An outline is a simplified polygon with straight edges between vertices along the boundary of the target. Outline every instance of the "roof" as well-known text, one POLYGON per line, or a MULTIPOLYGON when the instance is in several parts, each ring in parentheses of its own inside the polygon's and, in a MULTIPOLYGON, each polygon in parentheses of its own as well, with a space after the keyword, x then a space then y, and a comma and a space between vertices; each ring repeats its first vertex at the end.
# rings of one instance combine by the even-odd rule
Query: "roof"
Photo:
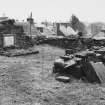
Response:
POLYGON ((36 26, 34 27, 40 27, 44 28, 46 26, 44 24, 38 23, 34 25, 36 26))
POLYGON ((65 27, 64 25, 60 25, 60 31, 66 36, 73 35, 77 34, 76 30, 75 32, 73 28, 69 26, 65 27))
POLYGON ((99 40, 104 40, 105 38, 105 37, 95 37, 92 39, 99 40))
POLYGON ((102 32, 100 32, 92 37, 94 38, 92 39, 101 40, 105 39, 105 33, 101 31, 102 32))
POLYGON ((0 22, 5 21, 9 20, 8 19, 8 17, 0 17, 0 22))

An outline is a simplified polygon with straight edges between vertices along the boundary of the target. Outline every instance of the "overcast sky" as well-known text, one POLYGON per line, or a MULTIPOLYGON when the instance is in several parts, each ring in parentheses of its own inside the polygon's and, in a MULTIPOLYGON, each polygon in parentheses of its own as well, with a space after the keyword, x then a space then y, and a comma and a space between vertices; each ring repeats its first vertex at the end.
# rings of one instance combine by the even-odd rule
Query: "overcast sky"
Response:
POLYGON ((2 17, 2 14, 6 14, 6 16, 21 20, 25 20, 29 15, 32 10, 34 21, 42 21, 46 20, 51 21, 64 21, 69 20, 72 14, 75 14, 80 20, 89 22, 100 21, 105 22, 105 0, 0 0, 0 14, 2 17))

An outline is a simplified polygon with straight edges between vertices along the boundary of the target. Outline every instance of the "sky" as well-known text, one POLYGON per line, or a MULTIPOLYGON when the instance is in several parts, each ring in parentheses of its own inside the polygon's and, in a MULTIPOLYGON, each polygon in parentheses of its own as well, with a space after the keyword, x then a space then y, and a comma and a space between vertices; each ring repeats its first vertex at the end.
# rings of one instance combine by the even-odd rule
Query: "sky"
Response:
POLYGON ((105 22, 105 12, 104 14, 105 6, 105 0, 0 0, 0 16, 5 15, 11 18, 13 18, 19 20, 26 20, 26 19, 30 14, 31 11, 33 15, 33 17, 35 22, 48 21, 68 21, 73 13, 75 15, 82 21, 89 22, 105 22))

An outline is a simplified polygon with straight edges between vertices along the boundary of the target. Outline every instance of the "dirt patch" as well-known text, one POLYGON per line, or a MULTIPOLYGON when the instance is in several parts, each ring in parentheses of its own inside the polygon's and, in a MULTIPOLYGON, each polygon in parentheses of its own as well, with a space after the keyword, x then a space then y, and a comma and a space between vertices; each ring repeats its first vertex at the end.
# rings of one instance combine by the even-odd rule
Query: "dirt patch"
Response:
POLYGON ((18 57, 6 57, 0 56, 0 104, 3 105, 94 105, 92 104, 99 105, 104 105, 105 103, 105 90, 104 85, 84 83, 80 80, 76 80, 74 79, 68 83, 64 84, 66 83, 56 81, 54 76, 52 73, 52 68, 54 60, 59 57, 59 56, 64 54, 64 50, 59 48, 53 47, 46 45, 42 45, 44 46, 35 46, 34 48, 38 50, 39 50, 40 53, 36 55, 37 54, 34 55, 18 57))

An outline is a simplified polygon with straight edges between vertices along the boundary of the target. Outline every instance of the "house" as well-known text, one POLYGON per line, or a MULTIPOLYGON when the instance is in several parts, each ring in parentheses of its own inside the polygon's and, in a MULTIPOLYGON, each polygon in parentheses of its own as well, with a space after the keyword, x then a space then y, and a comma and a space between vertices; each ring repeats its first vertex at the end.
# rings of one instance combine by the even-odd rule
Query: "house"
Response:
POLYGON ((31 29, 30 30, 30 25, 27 21, 25 22, 16 22, 16 25, 22 26, 24 31, 24 34, 27 36, 34 37, 38 35, 40 35, 40 33, 37 29, 34 24, 31 25, 31 29), (31 35, 30 33, 31 31, 31 35))
POLYGON ((17 21, 16 24, 17 25, 22 26, 24 31, 24 34, 31 37, 36 37, 34 36, 40 35, 40 33, 36 27, 35 26, 34 19, 32 17, 32 12, 30 16, 30 17, 27 18, 27 21, 23 21, 21 22, 17 21))
POLYGON ((53 25, 49 25, 45 26, 47 25, 40 23, 36 23, 38 24, 35 24, 36 29, 42 34, 40 35, 43 35, 47 37, 54 37, 56 35, 56 31, 55 33, 54 30, 53 25))
POLYGON ((14 19, 10 19, 6 17, 0 17, 1 21, 0 19, 0 48, 11 47, 12 46, 22 48, 28 47, 32 45, 31 39, 27 36, 25 35, 24 30, 22 25, 17 24, 15 20, 14 19))
POLYGON ((6 17, 0 17, 0 48, 8 47, 13 46, 18 46, 17 40, 17 36, 20 37, 23 35, 23 28, 20 26, 14 24, 15 22, 15 20, 14 19, 10 19, 6 17))
POLYGON ((58 36, 65 36, 74 35, 78 33, 76 32, 75 32, 73 28, 71 26, 70 22, 64 22, 60 23, 56 23, 56 32, 58 36))
POLYGON ((36 29, 42 34, 43 34, 45 27, 45 25, 40 23, 36 23, 38 24, 35 24, 36 29))

